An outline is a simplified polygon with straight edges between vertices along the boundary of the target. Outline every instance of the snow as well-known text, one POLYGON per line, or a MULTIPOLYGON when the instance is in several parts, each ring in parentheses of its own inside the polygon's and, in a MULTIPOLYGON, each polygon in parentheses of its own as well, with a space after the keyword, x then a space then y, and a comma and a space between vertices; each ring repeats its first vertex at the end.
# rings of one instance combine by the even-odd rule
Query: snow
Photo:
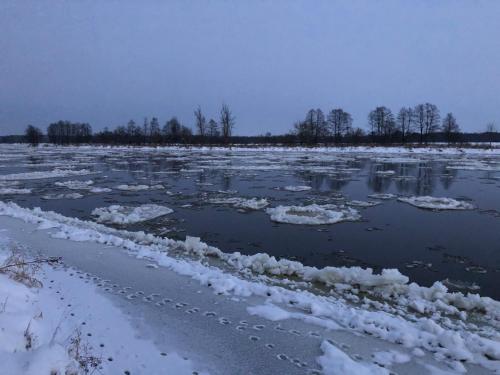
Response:
POLYGON ((86 175, 96 173, 86 169, 79 170, 61 169, 56 169, 49 171, 40 171, 19 173, 3 175, 0 175, 0 181, 26 180, 35 179, 41 179, 62 177, 86 175))
POLYGON ((413 196, 411 197, 404 197, 398 198, 399 201, 407 203, 420 208, 434 210, 471 210, 475 208, 471 203, 466 202, 457 200, 450 198, 441 197, 423 196, 413 196))
POLYGON ((286 186, 282 189, 287 191, 296 192, 307 191, 313 189, 309 186, 300 185, 296 186, 286 186))
POLYGON ((267 304, 263 305, 260 305, 248 307, 247 310, 250 315, 256 315, 262 317, 271 321, 278 321, 288 319, 292 317, 292 314, 277 306, 272 304, 267 304))
MULTIPOLYGON (((46 265, 42 265, 41 269, 33 274, 41 283, 39 287, 29 287, 10 278, 5 274, 0 273, 0 368, 2 374, 24 374, 28 375, 51 374, 86 374, 95 372, 101 374, 145 373, 155 375, 163 374, 165 369, 169 369, 172 373, 186 375, 195 373, 194 365, 190 360, 186 360, 173 351, 164 358, 152 342, 141 338, 141 334, 135 331, 128 319, 112 302, 98 292, 93 284, 89 284, 79 271, 46 265), (77 361, 92 356, 98 363, 97 368, 89 367, 87 372, 77 361)), ((0 264, 3 264, 10 253, 10 249, 20 245, 10 241, 0 230, 0 264)))
POLYGON ((359 212, 351 208, 342 207, 330 204, 324 205, 311 204, 306 206, 278 206, 273 208, 269 208, 265 211, 270 215, 271 220, 282 223, 296 224, 313 225, 332 224, 344 221, 355 221, 360 219, 359 212))
POLYGON ((113 205, 106 207, 97 208, 92 211, 92 215, 97 217, 97 221, 102 223, 125 224, 131 224, 149 220, 172 213, 174 211, 168 207, 152 204, 145 204, 137 207, 133 207, 118 205, 113 205))
POLYGON ((373 364, 360 362, 354 360, 345 353, 327 341, 323 341, 321 345, 321 350, 324 352, 322 356, 318 357, 317 361, 321 366, 325 375, 389 375, 390 373, 388 370, 373 364))
POLYGON ((389 351, 385 351, 375 352, 373 355, 374 360, 376 363, 386 367, 390 366, 395 363, 405 363, 410 361, 411 357, 404 353, 394 350, 389 351))
POLYGON ((258 199, 260 198, 250 198, 250 199, 235 197, 229 198, 214 198, 209 200, 210 203, 215 204, 223 204, 232 205, 233 207, 252 210, 257 210, 262 209, 268 206, 269 204, 268 200, 264 198, 258 199))

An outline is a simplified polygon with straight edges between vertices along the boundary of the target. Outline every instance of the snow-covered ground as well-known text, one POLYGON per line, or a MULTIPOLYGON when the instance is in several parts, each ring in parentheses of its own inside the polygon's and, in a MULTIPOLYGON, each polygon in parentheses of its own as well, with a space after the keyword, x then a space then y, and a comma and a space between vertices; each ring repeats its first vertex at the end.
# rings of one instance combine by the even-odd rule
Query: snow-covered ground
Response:
MULTIPOLYGON (((500 371, 500 303, 488 298, 448 292, 443 284, 437 283, 429 289, 408 283, 408 279, 396 270, 385 270, 380 274, 358 268, 330 268, 320 270, 284 260, 278 261, 263 254, 244 256, 236 253, 226 257, 227 266, 214 267, 209 260, 218 254, 217 250, 194 238, 188 238, 185 242, 159 238, 140 232, 126 232, 48 212, 24 209, 12 204, 0 203, 0 222, 2 237, 46 256, 62 256, 64 266, 55 270, 45 265, 44 287, 36 290, 10 287, 17 296, 20 290, 39 295, 40 304, 64 307, 78 317, 63 319, 65 325, 86 323, 83 332, 92 334, 91 345, 99 354, 101 339, 108 338, 104 348, 121 348, 105 350, 102 372, 113 373, 108 366, 118 366, 122 369, 145 363, 151 370, 137 373, 155 373, 161 359, 161 347, 173 345, 177 352, 192 359, 192 366, 211 373, 232 374, 261 373, 387 374, 391 372, 415 374, 428 373, 484 373, 500 371), (333 288, 316 293, 313 278, 333 288), (198 255, 191 260, 175 256, 180 252, 198 255), (138 341, 136 336, 148 332, 149 340, 138 341), (95 326, 88 325, 89 314, 96 319, 95 326), (110 295, 104 298, 95 290, 99 288, 110 295), (130 357, 130 350, 140 350, 138 356, 130 357), (284 275, 302 275, 294 281, 284 275), (119 335, 129 333, 132 338, 125 340, 119 335), (101 298, 85 294, 85 288, 101 298), (115 336, 109 333, 115 327, 118 331, 115 336), (125 324, 138 326, 125 329, 125 324), (129 313, 129 319, 120 318, 129 313)), ((63 341, 59 341, 56 357, 62 361, 71 361, 63 341)), ((4 348, 4 354, 15 367, 19 365, 12 348, 4 348)), ((30 301, 17 308, 27 317, 33 313, 30 301)), ((54 329, 53 323, 42 321, 43 331, 54 329)), ((29 361, 35 361, 37 356, 25 349, 29 361)), ((53 312, 45 314, 59 322, 60 316, 53 312)), ((175 359, 175 365, 184 363, 169 353, 166 357, 175 359)), ((41 339, 40 344, 52 347, 47 339, 41 339)), ((23 336, 23 327, 11 334, 23 336)))
POLYGON ((101 279, 57 261, 50 264, 40 262, 40 268, 30 271, 28 266, 6 266, 32 261, 32 256, 38 259, 49 259, 45 256, 35 255, 39 248, 31 249, 10 237, 12 232, 3 228, 0 232, 0 263, 3 270, 0 275, 0 373, 9 375, 76 374, 98 373, 109 374, 164 374, 167 368, 167 373, 192 375, 196 370, 201 373, 190 360, 171 350, 163 352, 142 332, 135 330, 132 322, 121 309, 101 292, 98 287, 101 279), (27 271, 28 275, 23 277, 20 271, 27 271))

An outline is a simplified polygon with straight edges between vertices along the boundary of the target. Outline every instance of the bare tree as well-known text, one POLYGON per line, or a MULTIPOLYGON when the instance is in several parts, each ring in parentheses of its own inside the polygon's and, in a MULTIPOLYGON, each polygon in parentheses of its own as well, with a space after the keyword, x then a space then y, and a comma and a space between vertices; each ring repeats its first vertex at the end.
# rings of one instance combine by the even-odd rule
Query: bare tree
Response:
POLYGON ((235 123, 235 119, 231 112, 229 108, 226 104, 223 104, 220 113, 220 122, 222 135, 227 143, 228 140, 231 136, 235 123))
POLYGON ((448 143, 452 142, 453 141, 457 141, 460 130, 459 126, 455 118, 452 113, 448 113, 443 120, 442 125, 442 130, 446 138, 448 143))
POLYGON ((425 131, 425 108, 423 104, 417 104, 413 110, 414 114, 414 119, 417 130, 419 134, 419 143, 423 143, 425 131))
POLYGON ((145 142, 147 143, 150 142, 151 138, 150 128, 150 124, 148 118, 146 117, 144 118, 143 129, 143 133, 145 138, 145 142))
POLYGON ((161 142, 161 133, 160 126, 158 118, 154 117, 152 117, 150 124, 150 128, 151 142, 157 144, 161 142))
POLYGON ((430 135, 435 132, 439 129, 440 117, 439 110, 435 104, 428 103, 416 105, 414 109, 415 123, 420 136, 420 144, 428 140, 430 135))
POLYGON ((31 146, 36 147, 37 147, 41 140, 43 135, 41 130, 38 128, 34 126, 30 125, 28 125, 25 131, 25 136, 26 140, 31 146))
POLYGON ((440 115, 439 110, 436 105, 429 103, 424 103, 425 111, 425 131, 426 141, 428 140, 430 135, 435 132, 439 129, 440 121, 440 115))
POLYGON ((495 134, 497 131, 495 124, 492 122, 491 122, 486 125, 486 131, 489 141, 490 145, 490 149, 492 147, 492 143, 495 136, 495 134))
POLYGON ((217 137, 220 135, 219 128, 217 123, 214 119, 210 119, 208 123, 208 133, 210 137, 217 137))
POLYGON ((368 118, 371 129, 372 136, 376 136, 381 137, 386 140, 389 140, 395 128, 395 124, 394 117, 391 110, 384 106, 380 106, 370 112, 368 118))
POLYGON ((401 139, 403 143, 405 143, 407 135, 413 130, 415 118, 414 112, 411 107, 402 107, 399 112, 397 116, 397 128, 401 135, 401 139))
POLYGON ((350 131, 352 124, 352 118, 350 114, 346 112, 342 109, 338 108, 339 109, 334 109, 329 112, 328 117, 328 123, 330 130, 334 136, 335 142, 339 142, 343 136, 344 136, 350 131))
POLYGON ((206 120, 203 114, 202 113, 200 106, 198 106, 198 108, 194 111, 195 119, 195 127, 199 135, 203 137, 205 136, 207 131, 206 120))

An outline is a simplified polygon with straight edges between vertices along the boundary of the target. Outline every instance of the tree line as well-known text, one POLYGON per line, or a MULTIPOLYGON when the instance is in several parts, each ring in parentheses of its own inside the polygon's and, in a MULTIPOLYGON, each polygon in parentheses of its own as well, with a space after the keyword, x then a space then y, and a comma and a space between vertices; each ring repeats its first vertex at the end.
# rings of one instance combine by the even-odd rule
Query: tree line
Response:
POLYGON ((89 123, 74 123, 67 121, 59 121, 48 126, 46 138, 41 130, 31 125, 26 128, 24 140, 34 146, 43 141, 62 145, 86 143, 138 145, 147 144, 151 145, 174 144, 229 144, 240 143, 295 144, 312 145, 316 144, 367 143, 424 143, 442 141, 450 143, 462 141, 500 141, 499 136, 493 123, 487 124, 485 131, 480 138, 462 133, 457 120, 451 111, 442 118, 436 104, 424 103, 409 107, 402 107, 396 115, 387 107, 379 106, 369 112, 367 119, 367 131, 358 127, 353 127, 353 117, 342 108, 334 108, 326 114, 320 109, 310 109, 303 120, 294 123, 289 134, 272 136, 269 132, 264 136, 234 137, 235 117, 227 105, 223 104, 220 110, 218 121, 212 118, 207 119, 199 106, 193 111, 195 132, 189 127, 183 124, 174 116, 162 125, 157 117, 145 118, 141 125, 130 119, 127 124, 94 133, 89 123))
MULTIPOLYGON (((411 107, 402 107, 395 116, 389 108, 382 106, 377 107, 368 114, 368 123, 369 133, 360 128, 353 128, 352 116, 341 108, 332 109, 326 116, 321 109, 310 109, 307 113, 304 120, 295 123, 292 132, 301 143, 314 144, 319 142, 332 141, 336 143, 344 142, 349 143, 368 138, 375 143, 404 143, 410 140, 425 143, 433 139, 432 135, 438 133, 449 143, 460 141, 461 130, 453 113, 447 113, 442 120, 437 106, 429 102, 411 107)), ((489 123, 489 132, 494 132, 494 125, 489 123)))

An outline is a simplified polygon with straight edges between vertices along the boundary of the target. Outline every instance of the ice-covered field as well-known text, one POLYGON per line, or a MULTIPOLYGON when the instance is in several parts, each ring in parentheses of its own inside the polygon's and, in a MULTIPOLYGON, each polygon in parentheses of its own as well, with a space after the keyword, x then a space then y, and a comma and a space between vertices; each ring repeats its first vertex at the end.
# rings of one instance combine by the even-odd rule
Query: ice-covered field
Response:
POLYGON ((36 304, 12 303, 10 315, 0 313, 0 325, 10 326, 14 315, 24 316, 8 334, 20 341, 15 345, 1 347, 0 357, 11 366, 38 366, 40 356, 64 366, 77 366, 66 337, 84 321, 88 326, 87 344, 102 359, 99 370, 105 373, 160 373, 163 359, 179 373, 246 374, 290 374, 489 373, 500 372, 500 308, 498 286, 500 270, 500 155, 498 150, 440 150, 384 148, 310 149, 232 149, 41 147, 36 150, 18 145, 0 145, 0 224, 4 257, 14 246, 27 255, 63 256, 60 266, 44 265, 40 273, 44 286, 29 290, 5 278, 0 299, 25 297, 36 304), (50 318, 37 320, 33 333, 39 337, 31 351, 23 347, 26 322, 44 310, 50 318), (120 332, 128 324, 137 334, 124 349, 120 332), (96 303, 85 305, 76 291, 82 288, 95 295, 96 303), (54 341, 46 331, 55 331, 54 315, 66 322, 54 341), (99 346, 109 330, 115 332, 104 347, 99 346), (63 292, 66 305, 53 303, 63 292), (94 310, 93 319, 77 318, 94 310), (48 279, 61 280, 57 287, 48 279), (137 361, 129 361, 135 351, 137 361))

